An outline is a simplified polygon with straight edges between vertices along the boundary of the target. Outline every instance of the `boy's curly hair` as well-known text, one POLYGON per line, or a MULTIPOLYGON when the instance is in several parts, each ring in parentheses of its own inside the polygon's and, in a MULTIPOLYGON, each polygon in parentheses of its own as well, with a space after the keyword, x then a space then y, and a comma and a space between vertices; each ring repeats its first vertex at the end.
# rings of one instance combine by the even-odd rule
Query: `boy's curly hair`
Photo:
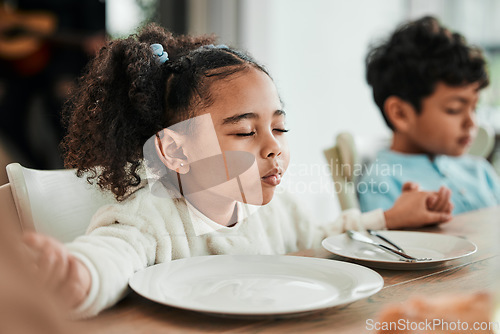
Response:
POLYGON ((142 183, 138 171, 143 161, 143 144, 152 136, 163 129, 194 116, 196 109, 211 104, 210 84, 216 78, 222 78, 253 66, 267 73, 265 69, 247 55, 226 47, 213 47, 215 36, 175 36, 156 24, 150 24, 142 29, 140 33, 129 37, 112 41, 100 50, 99 54, 90 62, 84 75, 80 79, 78 87, 66 105, 64 114, 68 132, 61 145, 65 158, 65 167, 76 168, 78 177, 85 175, 90 183, 96 182, 101 188, 112 191, 118 200, 123 200, 133 188, 142 183), (155 43, 161 44, 167 53, 169 60, 162 64, 152 52, 149 46, 155 43))
POLYGON ((432 94, 438 81, 451 86, 459 86, 478 82, 481 88, 486 87, 489 83, 485 60, 480 49, 468 45, 464 37, 458 33, 453 33, 441 26, 436 18, 427 16, 399 27, 386 42, 372 48, 366 58, 366 76, 368 84, 372 86, 374 100, 381 111, 388 126, 394 130, 384 111, 384 103, 389 96, 397 96, 408 102, 420 113, 422 99, 432 94))

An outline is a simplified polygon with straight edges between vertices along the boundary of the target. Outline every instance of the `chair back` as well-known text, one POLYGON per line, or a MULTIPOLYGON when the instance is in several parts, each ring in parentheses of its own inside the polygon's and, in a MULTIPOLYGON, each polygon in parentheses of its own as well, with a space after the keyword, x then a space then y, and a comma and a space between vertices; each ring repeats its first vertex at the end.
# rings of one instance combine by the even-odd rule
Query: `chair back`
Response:
POLYGON ((357 198, 357 194, 355 184, 357 176, 352 168, 358 164, 359 159, 352 135, 346 132, 343 132, 338 135, 334 146, 323 151, 324 155, 329 165, 334 183, 334 186, 341 209, 344 210, 351 208, 359 208, 359 203, 357 198))
POLYGON ((51 236, 62 242, 68 242, 80 235, 84 234, 93 215, 101 206, 117 202, 111 194, 100 191, 98 187, 90 185, 85 178, 78 178, 74 169, 54 170, 39 170, 26 168, 17 163, 12 163, 6 167, 12 193, 21 225, 25 229, 32 229, 51 236))
POLYGON ((488 124, 483 124, 478 126, 477 133, 475 138, 469 149, 469 154, 486 158, 488 158, 492 152, 494 148, 495 144, 495 132, 492 126, 488 124))

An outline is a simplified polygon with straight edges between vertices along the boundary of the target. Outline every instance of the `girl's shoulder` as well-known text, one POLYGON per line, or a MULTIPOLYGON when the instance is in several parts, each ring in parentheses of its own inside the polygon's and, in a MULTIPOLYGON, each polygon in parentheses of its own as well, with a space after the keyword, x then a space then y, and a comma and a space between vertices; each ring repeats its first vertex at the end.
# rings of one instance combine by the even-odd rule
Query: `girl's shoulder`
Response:
POLYGON ((122 222, 133 222, 145 218, 151 218, 170 215, 174 212, 178 212, 185 204, 181 199, 170 196, 166 194, 156 193, 147 185, 137 188, 126 197, 123 201, 117 202, 101 207, 94 215, 92 220, 93 224, 104 225, 112 223, 116 221, 122 222))

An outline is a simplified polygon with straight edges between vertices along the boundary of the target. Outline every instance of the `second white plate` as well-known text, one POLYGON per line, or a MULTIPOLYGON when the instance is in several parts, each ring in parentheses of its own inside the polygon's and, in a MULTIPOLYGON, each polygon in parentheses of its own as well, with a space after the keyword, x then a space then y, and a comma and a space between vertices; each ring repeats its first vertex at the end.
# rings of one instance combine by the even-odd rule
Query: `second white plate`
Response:
MULTIPOLYGON (((323 240, 322 244, 325 249, 337 255, 354 260, 358 263, 372 267, 385 269, 410 270, 427 269, 442 265, 444 262, 456 259, 470 255, 476 252, 477 248, 475 244, 467 240, 454 236, 433 233, 406 231, 379 231, 381 235, 385 236, 405 250, 405 252, 414 257, 421 258, 430 258, 433 260, 422 262, 416 262, 412 263, 401 261, 395 256, 388 253, 374 246, 352 240, 345 234, 338 235, 329 237, 323 240)), ((386 244, 377 238, 371 237, 377 243, 386 244)))
POLYGON ((283 316, 298 315, 355 301, 377 293, 383 286, 383 279, 378 273, 365 267, 345 262, 324 259, 292 256, 254 255, 212 255, 177 260, 152 266, 138 272, 130 279, 129 284, 132 289, 142 296, 159 303, 184 309, 228 316, 283 316))

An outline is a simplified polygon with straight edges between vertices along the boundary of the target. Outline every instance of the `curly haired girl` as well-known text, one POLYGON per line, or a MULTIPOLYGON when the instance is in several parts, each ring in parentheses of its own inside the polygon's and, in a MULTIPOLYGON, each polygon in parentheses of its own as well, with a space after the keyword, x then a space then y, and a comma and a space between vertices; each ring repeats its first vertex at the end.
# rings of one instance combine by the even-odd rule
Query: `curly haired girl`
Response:
POLYGON ((136 36, 113 41, 101 51, 81 80, 80 87, 69 103, 69 133, 64 142, 67 167, 76 168, 78 173, 115 194, 118 203, 101 208, 92 219, 87 234, 65 245, 40 234, 32 233, 25 236, 26 243, 38 254, 38 266, 42 278, 51 284, 80 317, 91 316, 112 305, 125 295, 129 278, 137 271, 154 264, 186 257, 214 254, 282 254, 319 246, 322 238, 361 225, 375 229, 415 226, 449 219, 448 197, 417 191, 410 185, 393 208, 385 212, 378 210, 362 215, 356 210, 344 212, 336 222, 323 226, 312 225, 291 197, 283 193, 274 194, 289 163, 289 152, 286 138, 285 113, 274 83, 265 69, 249 56, 225 46, 213 46, 213 37, 176 37, 156 25, 148 25, 136 36), (441 203, 442 212, 431 212, 426 208, 430 201, 441 203), (158 192, 156 185, 163 186, 168 192, 158 192), (259 209, 250 212, 251 204, 259 209), (149 175, 159 175, 155 180, 149 175))

